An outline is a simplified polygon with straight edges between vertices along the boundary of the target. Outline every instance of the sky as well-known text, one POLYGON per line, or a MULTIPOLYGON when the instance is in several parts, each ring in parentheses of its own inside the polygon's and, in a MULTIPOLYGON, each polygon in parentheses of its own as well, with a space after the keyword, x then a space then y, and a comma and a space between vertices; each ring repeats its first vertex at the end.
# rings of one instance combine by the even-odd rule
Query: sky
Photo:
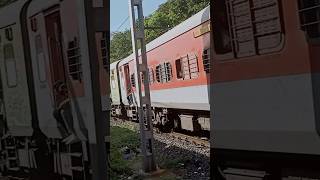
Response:
MULTIPOLYGON (((111 32, 120 31, 131 28, 130 27, 130 20, 128 19, 129 13, 128 0, 110 0, 110 7, 111 27, 111 32)), ((143 4, 144 16, 148 16, 149 15, 157 9, 159 5, 167 1, 168 0, 143 0, 143 4)))

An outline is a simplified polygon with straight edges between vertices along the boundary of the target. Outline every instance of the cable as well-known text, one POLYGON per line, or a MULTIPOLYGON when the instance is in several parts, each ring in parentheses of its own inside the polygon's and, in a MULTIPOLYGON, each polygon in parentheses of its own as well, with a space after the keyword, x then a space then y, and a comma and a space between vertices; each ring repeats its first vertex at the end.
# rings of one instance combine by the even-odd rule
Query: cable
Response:
POLYGON ((116 32, 119 31, 120 28, 126 23, 129 18, 129 16, 127 16, 127 17, 120 25, 117 29, 116 32))

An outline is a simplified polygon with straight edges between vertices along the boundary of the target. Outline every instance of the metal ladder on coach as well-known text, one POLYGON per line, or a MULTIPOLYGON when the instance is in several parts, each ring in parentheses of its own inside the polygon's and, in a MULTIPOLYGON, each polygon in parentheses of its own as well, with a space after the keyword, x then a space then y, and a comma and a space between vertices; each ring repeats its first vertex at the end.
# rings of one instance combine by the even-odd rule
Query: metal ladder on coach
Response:
POLYGON ((19 161, 18 154, 17 150, 16 141, 14 138, 9 136, 10 137, 5 138, 4 140, 4 144, 6 155, 7 167, 9 171, 18 171, 20 170, 19 165, 19 161))
POLYGON ((86 162, 85 164, 85 159, 87 159, 86 150, 85 152, 86 148, 82 146, 84 142, 78 142, 70 144, 65 144, 58 142, 54 142, 54 145, 56 150, 54 154, 54 160, 55 173, 59 174, 64 180, 82 180, 87 179, 88 173, 87 169, 88 169, 86 162))
POLYGON ((79 180, 86 179, 86 174, 85 170, 88 168, 85 168, 84 155, 83 150, 85 149, 83 146, 82 142, 77 142, 79 143, 70 144, 69 147, 69 153, 71 160, 71 164, 72 178, 74 180, 79 180))

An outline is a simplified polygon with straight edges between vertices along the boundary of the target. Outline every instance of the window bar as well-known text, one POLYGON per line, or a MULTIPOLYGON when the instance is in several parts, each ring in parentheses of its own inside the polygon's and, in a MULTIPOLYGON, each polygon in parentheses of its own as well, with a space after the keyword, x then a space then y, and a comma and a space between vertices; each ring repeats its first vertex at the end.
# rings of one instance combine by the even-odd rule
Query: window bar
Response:
POLYGON ((254 10, 258 10, 270 7, 275 6, 278 4, 276 2, 272 2, 270 3, 266 3, 259 7, 255 6, 250 9, 254 10))
POLYGON ((228 0, 230 1, 226 1, 225 3, 227 14, 227 19, 229 20, 227 20, 229 28, 229 36, 231 37, 230 41, 231 39, 231 47, 234 57, 237 58, 237 51, 235 50, 239 49, 237 47, 237 40, 235 34, 235 29, 233 27, 233 19, 232 17, 234 16, 233 11, 234 11, 233 7, 233 3, 231 2, 234 0, 228 0))
POLYGON ((311 10, 318 8, 320 8, 320 4, 319 4, 315 6, 314 6, 301 9, 299 9, 300 14, 301 13, 305 13, 303 12, 311 10))
POLYGON ((251 13, 251 17, 250 21, 251 19, 253 34, 252 34, 254 42, 255 49, 254 47, 255 53, 255 55, 259 55, 260 54, 259 49, 259 44, 258 39, 255 35, 254 37, 254 34, 257 34, 256 19, 254 11, 252 10, 254 6, 253 0, 249 0, 250 11, 251 13))

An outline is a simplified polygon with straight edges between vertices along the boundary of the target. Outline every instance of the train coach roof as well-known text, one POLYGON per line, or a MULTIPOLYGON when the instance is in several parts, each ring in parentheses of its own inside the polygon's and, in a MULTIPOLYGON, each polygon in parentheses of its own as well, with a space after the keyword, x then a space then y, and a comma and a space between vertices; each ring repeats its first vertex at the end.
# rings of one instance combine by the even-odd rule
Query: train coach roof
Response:
POLYGON ((112 70, 116 68, 117 64, 119 61, 117 61, 110 64, 110 70, 112 70))
POLYGON ((21 1, 16 1, 9 4, 5 6, 0 8, 0 29, 9 25, 11 25, 15 23, 18 23, 20 18, 20 13, 22 8, 26 1, 24 0, 19 0, 21 1))
MULTIPOLYGON (((192 29, 209 20, 210 18, 210 6, 207 7, 188 19, 170 30, 157 38, 149 43, 147 44, 146 48, 147 52, 167 42, 184 33, 192 29)), ((134 54, 131 54, 131 55, 121 60, 122 61, 118 64, 121 65, 125 64, 134 59, 134 54)))
POLYGON ((51 1, 45 0, 46 1, 42 0, 33 0, 33 2, 32 0, 28 9, 28 17, 33 16, 38 13, 48 9, 48 8, 53 6, 55 5, 59 5, 60 3, 60 1, 58 0, 49 0, 51 1))

